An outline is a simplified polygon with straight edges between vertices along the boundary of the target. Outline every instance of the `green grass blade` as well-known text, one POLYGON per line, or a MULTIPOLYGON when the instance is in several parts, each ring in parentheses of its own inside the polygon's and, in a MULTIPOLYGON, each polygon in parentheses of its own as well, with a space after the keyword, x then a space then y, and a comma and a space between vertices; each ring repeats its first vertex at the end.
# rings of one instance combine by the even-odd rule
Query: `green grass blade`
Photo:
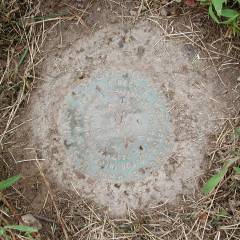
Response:
POLYGON ((240 33, 240 29, 238 25, 238 19, 234 19, 236 20, 232 22, 232 27, 234 35, 237 33, 240 33))
POLYGON ((28 48, 26 48, 22 54, 19 61, 18 67, 22 65, 23 64, 28 53, 28 48))
POLYGON ((209 11, 208 11, 210 16, 215 22, 219 24, 220 23, 217 16, 215 14, 213 10, 212 4, 210 4, 209 7, 209 11))
POLYGON ((8 225, 3 227, 5 228, 3 229, 8 229, 20 231, 25 233, 29 233, 38 232, 38 229, 37 228, 21 225, 8 225))
POLYGON ((205 194, 207 194, 213 191, 220 182, 221 182, 228 170, 228 169, 229 168, 225 167, 224 168, 220 170, 220 172, 212 176, 204 185, 202 189, 202 192, 205 194))
POLYGON ((231 18, 225 21, 221 22, 222 24, 231 25, 232 25, 236 18, 231 19, 233 18, 231 18))
POLYGON ((205 194, 207 194, 213 191, 216 187, 223 179, 227 172, 230 166, 234 163, 240 158, 236 157, 231 159, 226 162, 221 170, 216 174, 211 177, 204 185, 202 189, 202 192, 205 194))
POLYGON ((4 190, 8 188, 18 181, 21 177, 20 175, 16 175, 18 176, 14 176, 0 182, 0 191, 4 190))

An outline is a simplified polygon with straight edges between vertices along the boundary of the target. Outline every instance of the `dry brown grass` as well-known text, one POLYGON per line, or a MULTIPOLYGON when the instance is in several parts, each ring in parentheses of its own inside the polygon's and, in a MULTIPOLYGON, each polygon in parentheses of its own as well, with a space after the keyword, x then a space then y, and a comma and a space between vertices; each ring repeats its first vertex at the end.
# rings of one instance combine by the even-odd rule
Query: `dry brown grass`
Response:
MULTIPOLYGON (((45 225, 44 231, 40 233, 42 239, 87 239, 91 240, 98 239, 154 240, 167 239, 183 239, 188 240, 199 239, 240 239, 240 226, 239 177, 231 168, 227 176, 214 192, 206 197, 200 194, 190 197, 183 196, 181 203, 177 206, 171 206, 165 203, 143 212, 135 212, 129 209, 128 215, 123 219, 112 219, 107 215, 95 204, 82 198, 76 189, 72 192, 57 192, 52 190, 38 162, 37 163, 42 181, 47 187, 48 192, 43 212, 49 217, 37 216, 45 225)), ((0 137, 1 159, 4 163, 4 169, 0 173, 3 177, 6 172, 12 173, 4 154, 11 143, 15 133, 22 123, 16 121, 22 108, 27 103, 33 87, 38 78, 36 71, 37 65, 41 63, 42 59, 41 49, 49 31, 62 21, 72 21, 85 24, 84 17, 93 3, 88 4, 81 8, 69 4, 65 5, 67 12, 53 15, 44 15, 39 2, 8 0, 0 3, 0 137)), ((238 39, 228 38, 228 29, 221 29, 213 26, 204 9, 200 8, 194 9, 186 8, 181 4, 177 4, 172 1, 142 0, 131 4, 131 14, 127 14, 129 10, 127 1, 120 1, 106 0, 102 2, 111 7, 117 5, 123 10, 116 13, 122 21, 136 21, 143 16, 161 28, 165 34, 166 39, 171 38, 183 38, 189 43, 202 50, 200 58, 207 60, 213 64, 221 82, 221 69, 239 67, 240 45, 238 39), (160 16, 163 8, 169 12, 169 16, 160 16), (175 20, 184 19, 181 24, 175 25, 175 20)), ((214 147, 208 155, 209 165, 208 173, 199 180, 201 184, 219 168, 220 168, 225 160, 234 157, 239 157, 240 139, 234 134, 236 129, 240 126, 239 115, 228 119, 219 134, 214 139, 214 147)), ((18 222, 18 215, 14 206, 20 205, 20 209, 25 209, 24 197, 18 192, 14 192, 4 198, 0 210, 0 224, 14 223, 18 222)), ((24 239, 11 231, 11 239, 24 239)), ((238 85, 233 91, 239 91, 238 85)))

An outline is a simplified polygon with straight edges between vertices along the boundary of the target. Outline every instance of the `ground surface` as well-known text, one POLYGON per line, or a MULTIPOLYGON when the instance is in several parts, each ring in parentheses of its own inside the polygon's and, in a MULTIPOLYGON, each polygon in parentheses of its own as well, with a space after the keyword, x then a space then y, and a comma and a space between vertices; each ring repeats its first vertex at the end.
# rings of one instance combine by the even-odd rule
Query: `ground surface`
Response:
MULTIPOLYGON (((109 209, 111 213, 117 215, 126 213, 128 207, 135 209, 153 206, 166 201, 171 202, 175 200, 177 195, 192 192, 201 173, 200 167, 203 163, 210 135, 214 134, 221 125, 220 118, 228 118, 230 114, 236 115, 236 110, 232 100, 235 96, 223 85, 230 79, 219 80, 213 68, 196 59, 197 50, 182 41, 166 41, 163 31, 146 20, 131 26, 117 24, 106 26, 102 29, 90 34, 80 29, 81 37, 75 41, 76 31, 71 39, 71 29, 62 35, 62 45, 57 50, 53 48, 50 55, 43 64, 43 71, 40 76, 45 82, 37 91, 32 93, 32 100, 29 104, 32 134, 30 138, 31 147, 38 149, 43 159, 47 177, 68 189, 76 188, 83 196, 91 198, 109 209)), ((59 42, 59 38, 51 39, 54 46, 59 42)))
MULTIPOLYGON (((218 197, 214 204, 212 199, 202 199, 194 193, 193 188, 198 193, 196 179, 201 180, 204 171, 200 171, 200 165, 207 169, 212 157, 219 161, 228 157, 230 151, 235 151, 229 136, 233 132, 229 128, 237 126, 237 95, 239 90, 236 81, 239 75, 237 68, 238 61, 236 55, 232 54, 234 43, 224 42, 209 35, 209 22, 205 22, 206 18, 196 14, 189 23, 189 16, 178 16, 175 24, 171 17, 158 21, 152 12, 145 7, 148 19, 139 24, 142 5, 125 3, 117 4, 110 1, 93 4, 90 9, 87 2, 71 3, 71 7, 87 8, 88 17, 83 20, 80 16, 84 15, 84 11, 77 12, 73 22, 61 23, 54 28, 48 36, 44 50, 42 63, 37 70, 37 81, 26 106, 21 109, 8 136, 4 140, 4 160, 14 160, 17 164, 17 171, 23 173, 24 177, 16 191, 9 194, 8 199, 18 199, 13 202, 19 212, 32 212, 44 225, 42 239, 81 239, 216 239, 229 239, 238 237, 238 226, 235 227, 237 212, 233 208, 232 202, 238 195, 234 187, 235 181, 228 184, 232 190, 218 197), (150 180, 149 185, 160 188, 150 190, 153 195, 145 194, 142 202, 138 201, 140 194, 134 195, 138 190, 148 191, 145 185, 124 186, 122 182, 116 181, 111 184, 112 195, 106 197, 107 184, 103 181, 85 178, 85 174, 93 173, 82 167, 80 173, 70 170, 68 164, 72 151, 83 145, 78 144, 72 150, 69 141, 73 136, 69 137, 70 121, 64 117, 65 106, 71 107, 72 95, 73 90, 79 91, 80 95, 85 93, 82 89, 82 82, 92 82, 95 91, 91 96, 98 94, 103 90, 109 89, 108 84, 100 88, 95 84, 92 72, 99 72, 100 67, 104 68, 106 73, 120 71, 137 72, 140 76, 129 79, 134 83, 137 78, 147 80, 154 91, 158 91, 158 98, 165 99, 159 101, 169 112, 170 128, 175 136, 172 140, 173 151, 182 154, 170 162, 167 153, 159 166, 154 163, 153 168, 165 176, 162 180, 147 173, 150 180), (117 207, 122 206, 127 202, 133 208, 151 207, 140 213, 129 210, 127 218, 110 220, 98 204, 117 209, 112 200, 119 200, 117 207), (162 201, 175 198, 177 193, 191 193, 178 200, 178 205, 171 206, 160 203, 159 207, 152 207, 162 201), (222 207, 229 215, 223 221, 230 219, 227 228, 221 227, 222 207), (217 138, 212 136, 221 125, 225 122, 224 129, 217 138), (163 184, 173 188, 171 192, 162 191, 163 184), (203 40, 213 38, 209 49, 203 40), (35 166, 36 159, 43 164, 42 169, 35 166), (62 137, 53 144, 48 140, 57 137, 62 137), (214 60, 222 60, 220 65, 212 65, 214 60), (210 152, 216 144, 216 139, 220 147, 210 152), (56 134, 55 130, 64 129, 67 130, 56 134), (123 193, 129 190, 131 199, 123 193), (81 187, 87 182, 87 191, 81 187), (71 100, 64 98, 66 91, 71 100), (54 156, 53 161, 49 161, 49 156, 54 156), (56 148, 60 152, 55 155, 56 148), (229 195, 229 201, 224 200, 229 195), (90 200, 95 199, 96 204, 90 200), (54 112, 53 118, 49 117, 54 112), (217 220, 221 225, 216 225, 217 220)), ((100 126, 96 119, 107 119, 101 113, 109 113, 103 105, 99 103, 102 98, 97 95, 96 102, 89 107, 88 116, 93 127, 100 126)), ((115 133, 114 136, 107 134, 107 139, 97 136, 87 140, 94 144, 101 142, 105 143, 117 136, 121 141, 126 137, 115 133)), ((145 146, 139 145, 136 130, 133 136, 139 151, 145 151, 145 146)), ((42 6, 44 11, 58 9, 58 4, 42 6)), ((174 7, 170 7, 167 14, 180 14, 174 7)), ((133 90, 133 100, 127 102, 132 106, 138 96, 133 90)), ((70 115, 81 119, 82 111, 81 107, 79 113, 70 115)), ((147 138, 149 133, 141 129, 140 134, 147 138)), ((92 149, 95 154, 99 154, 98 148, 93 145, 92 149)), ((64 4, 58 11, 64 11, 68 8, 64 4)), ((115 129, 118 122, 117 118, 112 123, 115 129)), ((125 145, 117 151, 121 153, 125 151, 125 145)), ((4 165, 3 173, 12 164, 4 165)), ((155 123, 151 127, 151 131, 157 128, 155 123)), ((140 105, 140 111, 147 114, 140 105)), ((109 128, 105 128, 105 132, 110 133, 109 128)), ((115 116, 115 111, 108 116, 115 116)), ((129 126, 134 126, 132 119, 129 126)), ((137 173, 145 174, 146 170, 137 173)), ((109 158, 110 163, 114 158, 109 158)))

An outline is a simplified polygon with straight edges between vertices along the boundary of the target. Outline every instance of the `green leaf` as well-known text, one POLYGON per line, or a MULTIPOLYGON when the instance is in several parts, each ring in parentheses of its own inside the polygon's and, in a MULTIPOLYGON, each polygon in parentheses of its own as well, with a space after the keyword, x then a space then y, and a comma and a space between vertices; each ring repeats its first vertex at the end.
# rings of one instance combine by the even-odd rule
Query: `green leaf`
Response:
POLYGON ((217 185, 221 182, 228 170, 229 169, 225 167, 221 169, 220 172, 212 176, 204 185, 202 190, 204 194, 207 194, 213 191, 217 185))
POLYGON ((0 227, 0 236, 4 236, 5 234, 5 229, 2 227, 0 227))
POLYGON ((223 7, 223 2, 224 4, 225 0, 212 0, 212 5, 213 5, 215 10, 216 10, 218 16, 221 16, 222 9, 223 7))
POLYGON ((240 167, 234 167, 234 170, 236 174, 240 174, 240 167))
POLYGON ((231 9, 226 8, 222 10, 221 15, 221 16, 229 18, 234 18, 240 15, 240 13, 238 11, 231 9))
POLYGON ((8 229, 21 231, 22 232, 29 233, 38 232, 38 229, 37 228, 21 225, 8 225, 3 227, 5 228, 3 229, 8 229))
POLYGON ((215 14, 212 7, 212 4, 209 5, 209 11, 208 9, 209 14, 214 21, 219 24, 220 23, 217 16, 215 14))
POLYGON ((213 191, 216 187, 223 179, 227 172, 229 167, 235 162, 239 159, 237 157, 232 159, 231 159, 226 162, 221 170, 216 174, 211 177, 204 185, 202 189, 202 192, 205 194, 207 194, 213 191))
POLYGON ((18 181, 21 177, 20 175, 16 175, 18 176, 14 176, 0 182, 0 191, 1 191, 8 188, 18 181))

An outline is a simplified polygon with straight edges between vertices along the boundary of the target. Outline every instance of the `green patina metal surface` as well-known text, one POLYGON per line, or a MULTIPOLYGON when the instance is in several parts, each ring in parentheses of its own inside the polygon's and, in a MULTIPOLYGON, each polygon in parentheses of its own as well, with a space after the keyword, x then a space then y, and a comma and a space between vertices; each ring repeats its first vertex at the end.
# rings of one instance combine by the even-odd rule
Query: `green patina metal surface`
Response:
POLYGON ((71 156, 73 165, 83 173, 96 178, 103 178, 120 182, 135 180, 146 177, 147 169, 158 168, 161 164, 161 159, 166 159, 169 155, 172 149, 172 126, 167 107, 167 103, 165 97, 162 93, 156 91, 150 80, 138 72, 106 72, 92 76, 90 80, 75 87, 69 95, 65 97, 65 109, 60 116, 64 122, 64 144, 66 148, 66 152, 71 156))

